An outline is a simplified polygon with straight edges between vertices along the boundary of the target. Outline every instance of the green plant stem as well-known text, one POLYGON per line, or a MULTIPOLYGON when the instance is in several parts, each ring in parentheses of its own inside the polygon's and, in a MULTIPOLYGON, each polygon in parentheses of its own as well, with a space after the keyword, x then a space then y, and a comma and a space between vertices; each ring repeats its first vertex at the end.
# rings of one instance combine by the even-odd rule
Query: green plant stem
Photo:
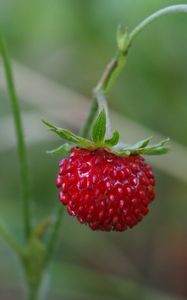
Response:
POLYGON ((30 235, 31 228, 30 215, 30 208, 29 199, 30 195, 29 190, 29 183, 27 155, 25 143, 24 139, 23 128, 21 119, 19 103, 17 97, 15 89, 14 83, 11 66, 7 49, 4 39, 0 32, 0 52, 2 56, 4 68, 6 76, 7 86, 10 99, 11 105, 14 121, 17 140, 17 144, 18 152, 20 167, 20 172, 22 187, 22 192, 23 214, 23 218, 25 234, 26 239, 28 239, 30 235))
POLYGON ((136 29, 132 30, 132 31, 129 36, 130 36, 130 39, 131 43, 142 30, 149 25, 154 21, 159 18, 166 15, 170 14, 183 13, 187 13, 187 5, 183 4, 178 4, 180 5, 175 5, 169 6, 165 8, 159 10, 151 15, 145 19, 134 28, 136 29))
POLYGON ((111 89, 115 83, 119 75, 120 75, 126 64, 127 59, 128 51, 132 43, 142 30, 151 24, 152 22, 165 15, 177 13, 187 13, 187 5, 183 4, 179 5, 173 5, 159 10, 148 17, 136 26, 134 30, 132 30, 128 37, 129 38, 128 43, 126 47, 123 51, 117 50, 117 54, 112 58, 110 62, 106 67, 94 91, 93 102, 90 111, 81 131, 81 133, 84 137, 88 137, 90 130, 98 110, 97 97, 95 97, 95 93, 99 94, 101 92, 106 97, 107 94, 111 89))
POLYGON ((61 225, 62 220, 62 216, 64 212, 64 208, 63 206, 59 204, 59 206, 57 210, 51 231, 50 237, 47 245, 46 258, 46 265, 47 265, 51 258, 53 254, 55 249, 56 243, 59 233, 61 225))
POLYGON ((22 255, 22 251, 21 247, 17 241, 16 241, 12 235, 1 222, 0 224, 0 237, 8 244, 10 248, 16 252, 17 254, 22 255))
POLYGON ((126 61, 127 53, 123 54, 118 51, 116 55, 115 56, 106 67, 96 87, 93 92, 93 100, 92 105, 82 129, 81 129, 80 133, 84 138, 88 137, 90 130, 98 110, 99 104, 98 106, 99 100, 99 95, 103 95, 103 96, 105 100, 106 95, 110 90, 115 81, 124 67, 126 63, 126 61))
POLYGON ((109 93, 109 92, 113 86, 116 80, 117 79, 124 68, 126 64, 127 60, 127 56, 128 50, 127 48, 123 53, 119 50, 118 50, 116 55, 112 58, 110 62, 106 67, 96 87, 94 91, 94 94, 99 92, 100 90, 105 95, 109 93))
POLYGON ((29 289, 28 298, 28 300, 38 300, 38 289, 31 289, 33 288, 29 289))

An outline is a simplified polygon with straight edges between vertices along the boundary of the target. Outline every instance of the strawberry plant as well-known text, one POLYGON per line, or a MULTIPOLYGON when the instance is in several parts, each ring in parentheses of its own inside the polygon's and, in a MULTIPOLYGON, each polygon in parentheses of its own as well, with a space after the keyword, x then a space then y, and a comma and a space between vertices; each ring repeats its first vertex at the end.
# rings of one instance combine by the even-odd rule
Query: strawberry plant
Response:
POLYGON ((0 52, 2 56, 14 121, 20 168, 20 175, 22 190, 22 209, 24 244, 20 243, 1 221, 0 226, 0 236, 18 256, 24 271, 26 287, 28 291, 26 298, 30 300, 36 300, 40 298, 43 279, 53 255, 59 232, 65 205, 70 216, 76 216, 79 222, 89 225, 92 230, 117 231, 123 231, 136 225, 148 212, 148 207, 155 197, 154 189, 155 185, 155 180, 152 169, 144 160, 144 155, 159 155, 168 152, 168 138, 155 145, 150 144, 151 137, 146 138, 131 145, 120 140, 120 136, 117 130, 111 132, 109 113, 106 99, 110 90, 126 64, 129 50, 138 34, 151 23, 162 16, 178 12, 187 13, 187 5, 175 5, 161 9, 144 20, 133 30, 129 32, 119 27, 117 33, 117 52, 105 69, 102 76, 93 92, 93 104, 79 136, 66 129, 59 128, 47 121, 43 121, 48 128, 66 141, 56 149, 47 151, 52 154, 57 153, 67 157, 60 161, 56 184, 59 189, 59 207, 54 219, 50 216, 47 220, 40 220, 35 226, 32 219, 27 154, 19 105, 15 89, 10 61, 3 35, 0 33, 0 52))

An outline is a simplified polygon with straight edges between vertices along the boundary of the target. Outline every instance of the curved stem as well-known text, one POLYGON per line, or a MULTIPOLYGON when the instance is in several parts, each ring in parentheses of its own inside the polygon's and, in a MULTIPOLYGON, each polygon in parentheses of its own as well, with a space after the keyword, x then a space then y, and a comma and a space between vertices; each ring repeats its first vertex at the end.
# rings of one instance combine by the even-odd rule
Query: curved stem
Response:
POLYGON ((20 172, 22 187, 22 193, 23 213, 23 217, 25 233, 26 238, 28 239, 30 232, 31 228, 30 219, 30 210, 29 199, 30 195, 29 190, 29 185, 28 166, 26 149, 23 132, 23 128, 21 118, 19 105, 15 89, 11 66, 7 49, 2 35, 0 32, 0 53, 2 56, 4 68, 6 76, 7 86, 10 99, 13 116, 14 120, 15 128, 17 139, 17 145, 19 158, 20 168, 20 172))
POLYGON ((169 6, 165 8, 159 10, 148 17, 144 20, 138 25, 135 28, 130 34, 130 42, 132 42, 135 38, 143 29, 149 25, 154 21, 162 16, 170 14, 181 13, 187 13, 187 5, 183 4, 178 4, 180 5, 175 5, 169 6))
MULTIPOLYGON (((129 35, 127 35, 124 32, 124 39, 125 35, 128 37, 128 41, 125 47, 122 52, 119 48, 116 55, 112 58, 110 62, 106 67, 95 89, 97 92, 101 92, 106 95, 111 89, 124 68, 126 64, 127 59, 128 51, 132 43, 141 31, 145 28, 155 20, 165 15, 177 13, 187 13, 187 5, 183 4, 179 5, 175 5, 169 6, 160 10, 159 10, 148 17, 136 26, 134 30, 133 29, 129 35)), ((86 138, 90 131, 93 122, 97 113, 98 107, 97 103, 97 99, 94 99, 89 113, 85 123, 81 132, 86 138)))
POLYGON ((0 223, 0 237, 8 244, 10 248, 16 252, 17 254, 22 255, 22 249, 18 242, 16 241, 12 235, 2 223, 0 223))

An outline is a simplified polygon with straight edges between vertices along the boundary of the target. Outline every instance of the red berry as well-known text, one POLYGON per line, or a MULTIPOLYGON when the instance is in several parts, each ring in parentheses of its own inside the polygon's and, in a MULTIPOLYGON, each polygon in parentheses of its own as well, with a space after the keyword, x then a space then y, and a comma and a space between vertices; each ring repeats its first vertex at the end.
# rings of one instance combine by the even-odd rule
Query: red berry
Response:
POLYGON ((76 148, 72 148, 70 157, 60 162, 60 168, 56 183, 57 187, 60 188, 59 198, 63 205, 67 205, 67 212, 72 216, 76 216, 80 223, 87 223, 93 230, 116 231, 124 231, 129 227, 131 228, 139 222, 148 212, 148 205, 155 198, 154 189, 155 181, 153 173, 150 166, 144 162, 144 158, 141 156, 120 157, 108 152, 104 149, 100 149, 92 151, 76 148))

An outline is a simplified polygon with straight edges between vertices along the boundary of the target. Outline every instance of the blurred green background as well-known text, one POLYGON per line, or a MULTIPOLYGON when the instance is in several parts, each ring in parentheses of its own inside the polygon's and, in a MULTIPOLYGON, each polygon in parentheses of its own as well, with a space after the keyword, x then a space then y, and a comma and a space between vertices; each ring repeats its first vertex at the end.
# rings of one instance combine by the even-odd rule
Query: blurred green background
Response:
MULTIPOLYGON (((114 233, 92 232, 86 226, 80 225, 73 219, 65 215, 59 244, 47 283, 50 288, 46 299, 64 299, 71 300, 84 299, 167 300, 187 299, 187 216, 187 180, 169 174, 166 166, 166 173, 155 167, 157 182, 157 201, 152 204, 150 213, 140 225, 124 233, 114 233)), ((131 29, 146 16, 158 9, 171 4, 179 4, 179 1, 149 0, 34 0, 30 1, 18 0, 0 0, 0 26, 6 38, 11 58, 37 73, 61 85, 62 90, 67 88, 78 94, 77 99, 83 95, 89 98, 104 67, 116 50, 116 28, 119 23, 131 29)), ((166 136, 170 136, 173 141, 187 147, 187 103, 186 99, 187 91, 187 15, 179 14, 160 19, 144 31, 130 50, 127 66, 110 95, 110 108, 137 122, 166 136)), ((18 239, 23 239, 20 233, 22 226, 18 164, 15 144, 1 149, 12 127, 10 109, 6 92, 1 89, 0 100, 0 178, 0 215, 9 225, 18 239)), ((31 173, 31 184, 33 203, 33 213, 35 220, 50 214, 57 202, 57 191, 54 183, 57 170, 59 157, 50 157, 45 154, 45 150, 58 145, 58 141, 40 136, 37 141, 30 142, 28 148, 31 173)), ((0 300, 23 299, 23 278, 17 259, 7 247, 0 240, 0 300)), ((48 108, 44 98, 37 105, 30 100, 33 93, 31 79, 28 86, 28 99, 20 99, 23 113, 39 116, 36 123, 31 125, 29 130, 34 133, 42 126, 40 121, 48 108)), ((68 125, 78 131, 79 121, 76 129, 72 121, 79 105, 75 98, 74 104, 71 108, 72 116, 68 114, 68 125)), ((45 89, 45 85, 38 83, 38 91, 45 89)), ((175 165, 181 157, 175 152, 175 165)), ((81 119, 87 113, 83 106, 81 119)), ((2 65, 0 67, 0 82, 3 74, 2 65)), ((62 116, 67 109, 61 105, 62 116)), ((42 129, 41 133, 45 135, 46 130, 42 129)), ((49 107, 53 107, 53 98, 49 107)), ((60 122, 64 125, 63 116, 60 122)))

